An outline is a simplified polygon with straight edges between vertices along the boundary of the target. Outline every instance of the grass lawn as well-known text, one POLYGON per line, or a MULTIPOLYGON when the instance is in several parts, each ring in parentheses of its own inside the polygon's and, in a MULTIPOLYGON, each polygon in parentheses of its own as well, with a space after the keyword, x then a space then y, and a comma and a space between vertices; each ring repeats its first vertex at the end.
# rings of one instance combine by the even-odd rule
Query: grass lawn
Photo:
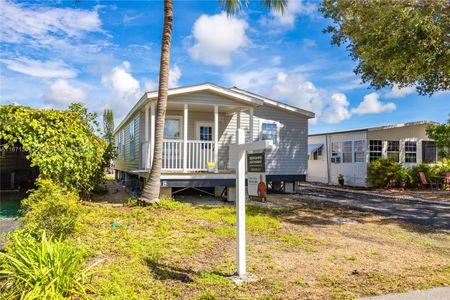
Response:
POLYGON ((351 299, 361 296, 430 288, 450 284, 450 235, 442 232, 429 232, 413 226, 365 213, 350 211, 335 207, 307 202, 295 209, 268 209, 253 207, 247 207, 248 261, 248 271, 261 279, 248 285, 236 286, 227 278, 235 272, 235 211, 233 207, 199 207, 166 200, 157 208, 145 207, 113 207, 108 205, 88 204, 83 206, 83 219, 73 239, 85 245, 89 250, 91 262, 102 260, 97 268, 99 272, 92 280, 97 289, 95 297, 106 299, 321 299, 351 299))

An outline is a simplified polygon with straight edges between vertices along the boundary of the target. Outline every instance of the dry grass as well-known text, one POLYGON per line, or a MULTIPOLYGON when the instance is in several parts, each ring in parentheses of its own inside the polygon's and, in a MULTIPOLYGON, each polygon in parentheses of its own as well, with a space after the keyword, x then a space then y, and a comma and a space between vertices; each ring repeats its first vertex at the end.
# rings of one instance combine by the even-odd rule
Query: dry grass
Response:
POLYGON ((164 200, 159 208, 123 208, 95 205, 85 206, 85 217, 74 239, 90 247, 92 260, 105 259, 99 268, 100 274, 92 280, 98 290, 96 297, 106 299, 351 299, 361 296, 428 288, 450 284, 450 236, 446 233, 424 231, 417 227, 364 213, 345 210, 337 207, 306 202, 297 208, 270 209, 247 207, 248 254, 248 270, 261 279, 254 283, 242 286, 234 286, 227 277, 235 271, 235 209, 230 207, 198 207, 164 200))

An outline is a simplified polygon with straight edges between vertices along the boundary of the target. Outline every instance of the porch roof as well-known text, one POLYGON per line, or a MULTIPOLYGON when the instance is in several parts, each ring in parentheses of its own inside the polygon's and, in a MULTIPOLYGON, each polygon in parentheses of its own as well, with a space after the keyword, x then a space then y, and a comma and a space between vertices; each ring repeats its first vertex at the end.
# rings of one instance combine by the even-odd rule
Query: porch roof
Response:
MULTIPOLYGON (((223 96, 248 106, 255 107, 263 105, 264 101, 248 95, 210 83, 206 83, 202 84, 176 88, 168 89, 168 97, 172 96, 185 94, 206 91, 223 96)), ((152 91, 150 92, 146 92, 134 106, 116 128, 114 134, 127 122, 129 118, 135 114, 141 107, 152 101, 157 99, 158 95, 158 91, 152 91)))

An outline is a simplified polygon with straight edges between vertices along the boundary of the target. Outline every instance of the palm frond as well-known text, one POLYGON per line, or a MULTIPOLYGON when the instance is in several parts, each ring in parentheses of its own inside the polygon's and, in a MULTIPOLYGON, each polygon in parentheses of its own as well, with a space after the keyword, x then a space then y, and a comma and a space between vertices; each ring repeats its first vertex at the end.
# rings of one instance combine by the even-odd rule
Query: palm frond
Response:
MULTIPOLYGON (((218 0, 221 5, 223 10, 229 15, 234 15, 240 11, 240 10, 249 6, 250 0, 218 0)), ((262 0, 262 2, 266 8, 270 11, 279 12, 283 14, 287 6, 288 0, 262 0)))

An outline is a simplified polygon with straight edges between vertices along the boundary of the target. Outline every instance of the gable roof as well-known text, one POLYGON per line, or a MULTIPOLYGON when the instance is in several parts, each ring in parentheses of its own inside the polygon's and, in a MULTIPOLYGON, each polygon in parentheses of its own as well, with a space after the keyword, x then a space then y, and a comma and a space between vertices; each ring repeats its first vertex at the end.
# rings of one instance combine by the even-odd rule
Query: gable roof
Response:
MULTIPOLYGON (((311 112, 292 106, 243 90, 235 87, 229 89, 212 83, 204 83, 195 85, 172 88, 168 90, 168 96, 172 96, 206 91, 229 98, 238 102, 241 102, 254 107, 261 106, 265 104, 283 110, 300 114, 309 118, 314 118, 315 114, 311 112)), ((129 118, 137 112, 140 108, 158 97, 158 91, 150 91, 144 93, 144 94, 123 119, 114 131, 114 135, 127 122, 129 118)))
POLYGON ((313 134, 308 135, 311 136, 317 136, 326 135, 339 134, 357 132, 362 132, 373 131, 389 129, 405 127, 410 126, 425 125, 436 124, 440 124, 437 122, 425 120, 422 120, 418 121, 402 123, 385 125, 380 126, 370 127, 340 131, 328 132, 313 134))
POLYGON ((274 107, 293 112, 301 114, 308 117, 309 118, 313 118, 315 117, 315 113, 290 105, 262 96, 236 87, 232 87, 230 90, 236 91, 245 95, 247 95, 261 100, 266 104, 274 107))

